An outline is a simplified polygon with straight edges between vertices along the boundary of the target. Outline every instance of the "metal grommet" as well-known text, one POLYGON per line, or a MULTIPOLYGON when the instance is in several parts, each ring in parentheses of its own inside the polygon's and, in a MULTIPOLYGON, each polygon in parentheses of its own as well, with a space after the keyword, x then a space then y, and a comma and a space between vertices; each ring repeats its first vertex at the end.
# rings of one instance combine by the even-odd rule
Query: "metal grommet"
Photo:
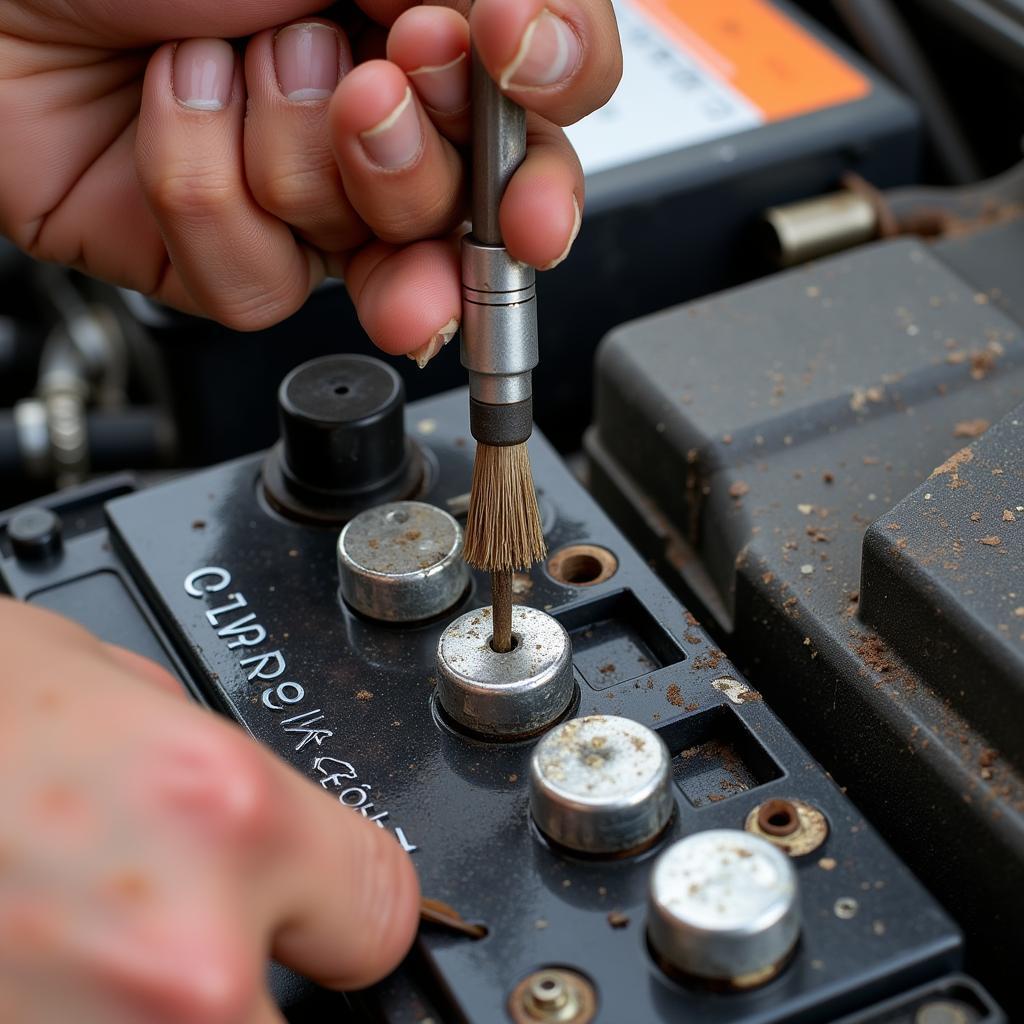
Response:
POLYGON ((615 555, 607 549, 596 545, 584 544, 576 544, 561 549, 551 556, 547 564, 548 574, 557 582, 572 586, 592 586, 607 581, 617 572, 618 561, 615 555))
POLYGON ((744 824, 745 830, 761 837, 777 846, 792 857, 804 856, 817 850, 827 839, 829 831, 827 820, 822 812, 813 806, 801 800, 774 798, 757 806, 748 814, 744 824))
POLYGON ((563 968, 544 968, 526 977, 512 992, 509 1001, 509 1011, 515 1024, 587 1024, 594 1019, 597 1007, 597 997, 593 986, 582 974, 563 968))

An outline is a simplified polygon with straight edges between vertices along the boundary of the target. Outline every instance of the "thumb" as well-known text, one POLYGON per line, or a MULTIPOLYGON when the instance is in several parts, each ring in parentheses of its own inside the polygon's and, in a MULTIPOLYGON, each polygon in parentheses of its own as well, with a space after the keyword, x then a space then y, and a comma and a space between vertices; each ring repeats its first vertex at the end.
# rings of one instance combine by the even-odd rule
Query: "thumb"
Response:
POLYGON ((279 762, 284 788, 281 798, 287 808, 285 825, 290 837, 285 846, 285 855, 267 869, 274 878, 264 880, 281 893, 273 924, 272 953, 277 960, 328 987, 346 990, 366 987, 387 975, 398 965, 412 944, 419 922, 419 884, 410 858, 401 848, 393 834, 364 819, 355 810, 339 806, 337 801, 279 762))

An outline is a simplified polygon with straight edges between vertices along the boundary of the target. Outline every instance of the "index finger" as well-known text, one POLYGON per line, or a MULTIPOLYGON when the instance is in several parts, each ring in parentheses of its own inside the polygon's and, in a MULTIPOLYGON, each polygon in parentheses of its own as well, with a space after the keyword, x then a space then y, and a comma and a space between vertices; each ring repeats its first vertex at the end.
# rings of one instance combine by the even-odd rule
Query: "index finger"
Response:
POLYGON ((351 801, 339 801, 346 785, 359 789, 358 782, 339 779, 339 787, 329 793, 281 765, 278 796, 283 847, 264 877, 265 891, 275 893, 271 912, 274 919, 273 957, 326 986, 344 990, 362 988, 380 979, 396 967, 411 945, 419 923, 419 885, 409 855, 403 851, 395 834, 369 821, 357 811, 351 801))
POLYGON ((561 126, 571 124, 605 104, 615 90, 621 76, 622 62, 616 19, 610 0, 475 0, 470 16, 471 36, 485 67, 512 100, 561 126))

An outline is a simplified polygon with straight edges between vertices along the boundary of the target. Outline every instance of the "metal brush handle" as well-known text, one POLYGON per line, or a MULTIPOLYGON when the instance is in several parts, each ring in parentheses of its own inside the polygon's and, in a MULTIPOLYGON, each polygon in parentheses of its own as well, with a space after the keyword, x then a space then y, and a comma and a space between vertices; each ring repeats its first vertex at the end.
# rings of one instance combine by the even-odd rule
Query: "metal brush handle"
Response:
POLYGON ((503 243, 498 215, 500 204, 509 181, 526 156, 526 119, 524 109, 504 95, 484 67, 474 46, 472 53, 472 210, 473 236, 484 245, 501 247, 503 243))
POLYGON ((463 240, 462 255, 463 303, 461 361, 469 372, 471 432, 478 441, 500 447, 526 442, 532 431, 532 371, 539 361, 534 269, 512 259, 504 248, 499 219, 500 204, 509 180, 526 156, 526 111, 503 95, 482 64, 474 48, 472 62, 473 143, 472 148, 472 233, 463 240))

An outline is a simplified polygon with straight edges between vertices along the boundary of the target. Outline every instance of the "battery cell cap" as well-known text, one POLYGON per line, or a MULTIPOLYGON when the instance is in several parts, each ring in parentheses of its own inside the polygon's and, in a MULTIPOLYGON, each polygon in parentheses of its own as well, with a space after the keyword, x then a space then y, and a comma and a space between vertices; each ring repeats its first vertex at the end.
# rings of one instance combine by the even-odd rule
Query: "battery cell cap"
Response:
POLYGON ((457 521, 446 511, 422 502, 404 501, 384 504, 364 511, 351 520, 340 532, 337 548, 340 590, 345 601, 354 609, 374 619, 391 622, 413 622, 437 616, 454 606, 465 595, 469 582, 469 574, 462 556, 462 531, 457 521))
POLYGON ((664 830, 676 805, 670 791, 671 761, 666 745, 652 729, 624 717, 595 715, 564 722, 549 733, 536 748, 531 759, 529 780, 531 813, 539 829, 551 840, 571 850, 594 855, 620 854, 644 849, 664 830))
POLYGON ((491 607, 481 608, 458 617, 442 632, 437 649, 437 699, 442 709, 457 727, 494 739, 516 739, 537 734, 557 721, 570 705, 575 692, 570 637, 560 622, 543 611, 525 606, 512 607, 513 650, 503 654, 492 649, 491 607))
POLYGON ((695 833, 671 845, 656 861, 649 881, 648 936, 654 952, 667 970, 744 989, 767 981, 778 973, 797 942, 800 924, 796 874, 789 858, 778 848, 758 837, 741 830, 719 829, 695 833))
POLYGON ((323 356, 299 366, 284 378, 277 393, 281 439, 269 452, 263 467, 264 490, 274 508, 293 518, 324 523, 344 523, 363 510, 385 502, 413 497, 421 486, 423 471, 421 452, 406 435, 404 427, 404 384, 395 369, 379 360, 358 354, 323 356))

